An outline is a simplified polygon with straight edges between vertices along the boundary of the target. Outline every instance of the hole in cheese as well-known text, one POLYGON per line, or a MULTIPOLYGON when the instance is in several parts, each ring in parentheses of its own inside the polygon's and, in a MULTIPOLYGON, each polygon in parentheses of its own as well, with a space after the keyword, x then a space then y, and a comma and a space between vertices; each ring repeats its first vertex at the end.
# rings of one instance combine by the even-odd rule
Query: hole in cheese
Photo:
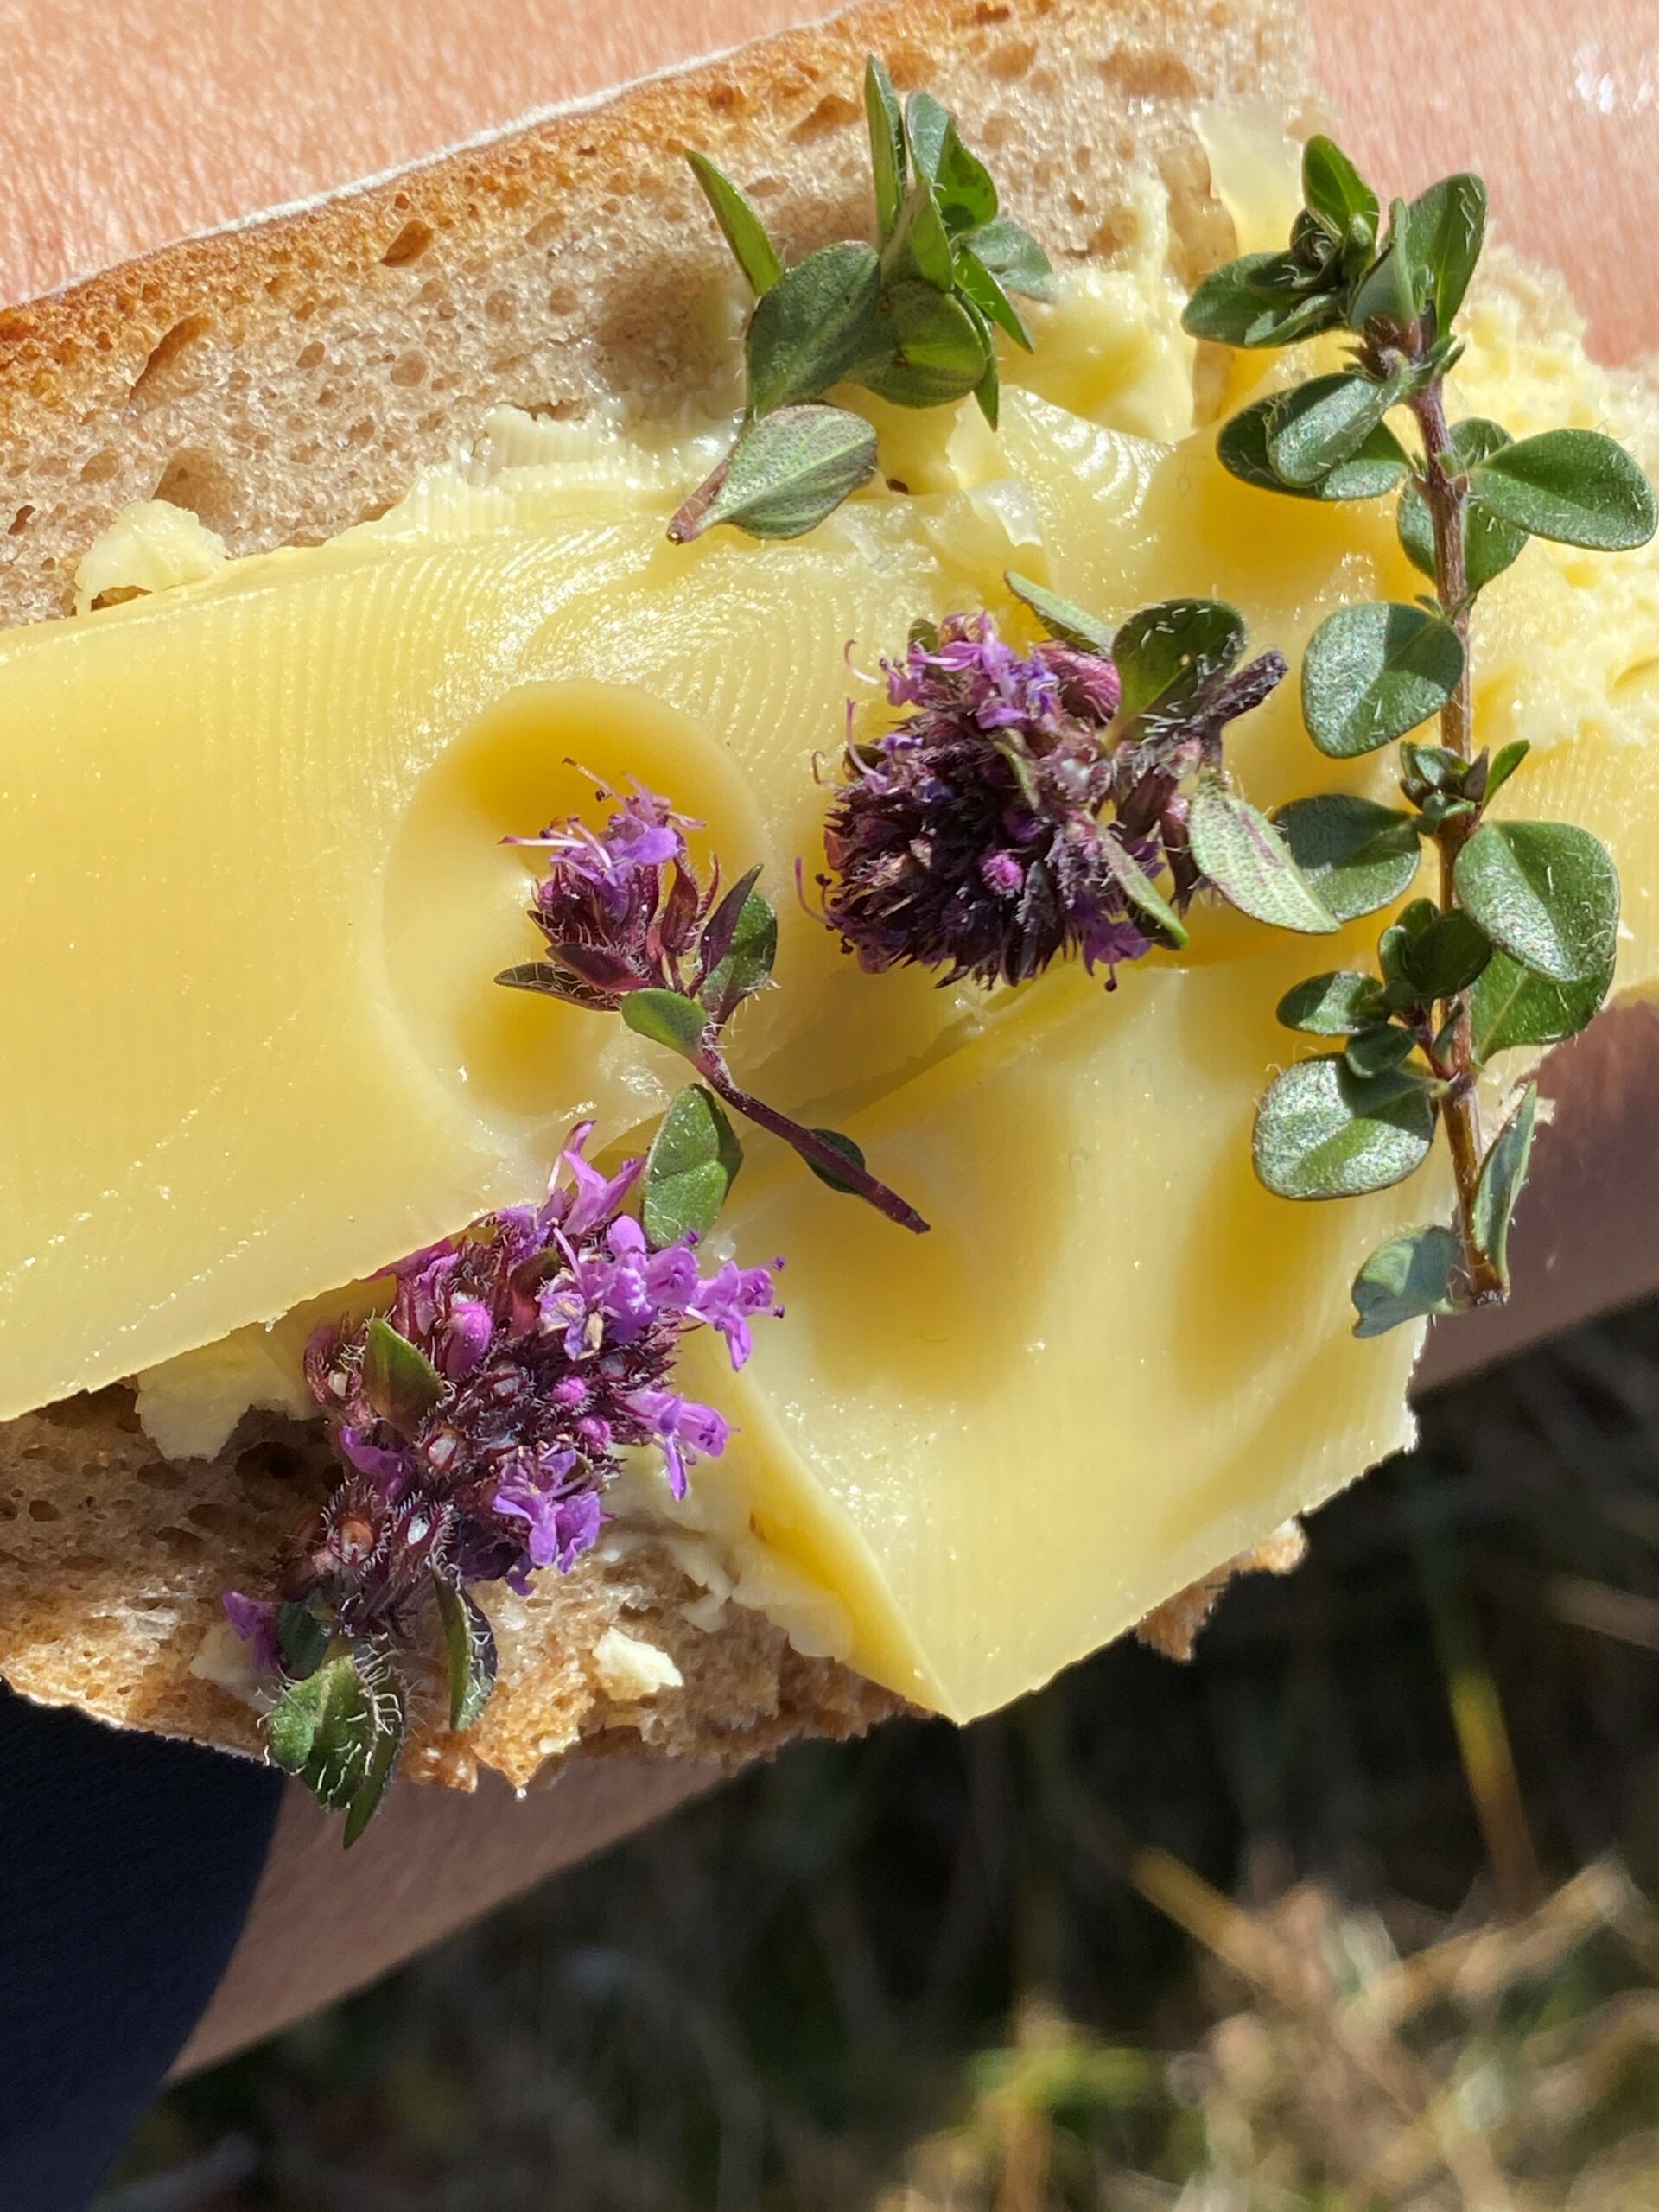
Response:
POLYGON ((551 819, 569 814, 598 830, 611 810, 595 782, 625 791, 632 775, 705 825, 692 840, 694 857, 704 871, 715 853, 725 856, 728 880, 760 861, 774 884, 785 870, 766 835, 753 797, 729 753, 700 722, 632 687, 583 680, 520 685, 491 706, 449 744, 416 789, 394 837, 385 874, 385 970, 421 1056, 462 1089, 474 1112, 499 1109, 547 1127, 550 1104, 582 1097, 596 1054, 641 1064, 640 1119, 654 1109, 656 1098, 636 1042, 613 1020, 518 990, 480 988, 480 980, 513 963, 541 957, 545 944, 524 913, 544 859, 535 849, 503 845, 505 836, 532 836, 551 819))

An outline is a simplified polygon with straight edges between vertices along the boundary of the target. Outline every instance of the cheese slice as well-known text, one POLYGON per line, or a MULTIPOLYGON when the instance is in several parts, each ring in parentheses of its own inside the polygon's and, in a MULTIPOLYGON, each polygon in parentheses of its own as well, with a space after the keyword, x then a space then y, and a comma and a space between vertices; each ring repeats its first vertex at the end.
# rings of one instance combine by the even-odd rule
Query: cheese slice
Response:
MULTIPOLYGON (((211 1450, 242 1399, 280 1403, 301 1329, 264 1325, 543 1182, 559 1135, 582 1114, 618 1140, 647 1128, 684 1071, 614 1021, 493 988, 495 969, 537 949, 523 910, 533 856, 500 843, 634 774, 697 817, 732 874, 759 861, 781 912, 778 982, 734 1026, 732 1058, 753 1087, 808 1119, 844 1127, 936 1226, 912 1240, 754 1136, 728 1223, 746 1257, 785 1255, 788 1311, 739 1379, 694 1347, 690 1372, 740 1425, 727 1458, 696 1478, 745 1576, 875 1680, 963 1719, 1023 1692, 1406 1440, 1413 1331, 1361 1344, 1349 1336, 1348 1280, 1376 1242, 1446 1207, 1438 1169, 1357 1205, 1289 1206, 1256 1186, 1248 1151, 1254 1100, 1298 1045, 1272 1019, 1291 981, 1368 955, 1376 921, 1316 942, 1274 935, 1218 906, 1195 913, 1191 949, 1125 970, 1116 993, 1069 969, 1012 995, 860 974, 791 893, 796 859, 815 868, 824 798, 813 767, 916 616, 987 603, 1017 622, 1001 579, 1014 564, 1109 617, 1178 591, 1226 597, 1293 660, 1321 616, 1354 597, 1415 595, 1387 509, 1276 499, 1227 477, 1193 419, 1195 381, 1149 183, 1139 253, 1072 287, 1028 365, 1011 358, 998 435, 971 411, 906 417, 873 404, 887 478, 797 546, 665 543, 663 520, 725 434, 493 419, 474 452, 333 545, 226 563, 141 564, 142 513, 87 571, 118 597, 126 563, 174 587, 0 642, 0 1415, 144 1369, 145 1417, 180 1450, 211 1450)), ((1583 822, 1612 847, 1625 881, 1623 988, 1659 978, 1658 556, 1599 558, 1534 544, 1482 600, 1478 650, 1483 736, 1536 747, 1503 803, 1583 822)), ((1630 391, 1570 348, 1532 348, 1524 292, 1510 286, 1477 308, 1459 399, 1523 434, 1565 419, 1607 423, 1653 459, 1653 426, 1630 391)), ((1264 805, 1319 787, 1385 790, 1386 762, 1325 763, 1301 732, 1292 683, 1234 733, 1233 766, 1264 805)), ((1283 187, 1283 155, 1225 127, 1211 155, 1239 204, 1283 187)))

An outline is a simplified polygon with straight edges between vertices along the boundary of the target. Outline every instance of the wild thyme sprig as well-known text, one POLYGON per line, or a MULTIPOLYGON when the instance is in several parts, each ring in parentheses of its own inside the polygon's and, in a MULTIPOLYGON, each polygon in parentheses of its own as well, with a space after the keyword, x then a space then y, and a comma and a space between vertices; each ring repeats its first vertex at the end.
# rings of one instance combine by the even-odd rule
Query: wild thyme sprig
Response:
POLYGON ((1236 610, 1218 601, 1179 599, 1142 610, 1110 632, 1083 610, 1013 574, 1007 582, 1049 634, 1027 657, 1003 640, 989 614, 957 615, 914 632, 905 660, 885 664, 889 702, 908 711, 883 737, 850 743, 826 821, 823 917, 868 970, 913 963, 988 984, 1023 982, 1067 952, 1107 969, 1110 988, 1119 963, 1187 940, 1182 917, 1197 893, 1211 888, 1253 917, 1298 931, 1328 933, 1338 925, 1272 824, 1230 787, 1222 754, 1227 727, 1269 696, 1286 673, 1283 658, 1271 652, 1242 667, 1246 625, 1236 610))
POLYGON ((748 396, 735 446, 670 522, 669 537, 682 543, 722 522, 759 537, 790 538, 807 532, 875 474, 876 435, 856 414, 817 402, 835 385, 850 382, 906 408, 954 404, 971 392, 994 428, 1000 400, 994 328, 1028 351, 1032 341, 1014 299, 1051 297, 1053 271, 1039 245, 1000 210, 997 190, 983 164, 964 147, 953 117, 926 92, 913 93, 901 111, 886 67, 870 56, 864 79, 880 250, 857 241, 829 245, 786 270, 753 204, 702 154, 686 156, 756 301, 745 340, 748 396))
POLYGON ((716 1329, 736 1369, 750 1356, 752 1319, 776 1313, 772 1269, 725 1262, 704 1275, 690 1234, 652 1227, 649 1188, 639 1220, 626 1210, 647 1167, 637 1158, 607 1177, 583 1157, 591 1124, 573 1132, 543 1204, 501 1211, 395 1266, 388 1311, 318 1330, 306 1351, 305 1376, 341 1464, 332 1495, 293 1535, 276 1566, 270 1595, 226 1594, 224 1610, 275 1691, 264 1728, 270 1757, 346 1817, 345 1842, 354 1842, 378 1807, 402 1749, 410 1703, 435 1643, 447 1656, 451 1727, 469 1728, 489 1701, 498 1663, 494 1635, 474 1589, 499 1580, 524 1593, 533 1569, 568 1571, 600 1536, 605 1494, 629 1447, 654 1446, 678 1496, 696 1459, 720 1455, 729 1433, 722 1415, 673 1389, 675 1362, 688 1329, 716 1329))
POLYGON ((547 941, 548 957, 502 970, 496 982, 590 1010, 619 1014, 633 1031, 681 1054, 702 1079, 676 1095, 652 1147, 646 1174, 645 1220, 656 1235, 704 1234, 714 1224, 742 1160, 741 1147, 721 1103, 790 1145, 825 1184, 863 1198, 896 1224, 920 1233, 929 1226, 915 1209, 868 1173, 858 1145, 840 1132, 805 1127, 737 1086, 726 1062, 721 1033, 741 1004, 768 983, 775 957, 778 924, 772 906, 754 887, 760 869, 753 868, 718 902, 719 866, 702 887, 690 867, 685 833, 696 826, 644 787, 637 787, 616 804, 602 835, 570 818, 556 821, 538 836, 510 841, 542 849, 550 861, 529 912, 547 941))
POLYGON ((1565 429, 1514 442, 1496 423, 1447 420, 1445 379, 1462 350, 1453 327, 1483 245, 1487 195, 1478 176, 1458 175, 1393 207, 1384 238, 1378 199, 1329 138, 1306 148, 1303 208, 1285 252, 1249 255, 1212 273, 1192 296, 1184 319, 1191 334, 1243 347, 1277 346, 1336 328, 1351 338, 1348 365, 1247 407, 1222 429, 1218 457, 1243 481, 1301 499, 1364 499, 1396 491, 1402 548, 1435 588, 1418 605, 1376 602, 1339 608, 1310 639, 1300 680, 1304 719, 1316 747, 1347 760, 1400 740, 1438 715, 1440 742, 1400 745, 1401 810, 1351 796, 1311 797, 1281 810, 1279 823, 1332 909, 1344 918, 1394 907, 1415 878, 1422 842, 1436 854, 1436 894, 1410 902, 1381 934, 1377 972, 1317 976, 1286 995, 1279 1016, 1290 1028, 1346 1042, 1282 1072, 1261 1102, 1253 1151, 1266 1186, 1290 1198, 1329 1198, 1384 1188, 1416 1171, 1444 1128, 1455 1176, 1456 1225, 1418 1228, 1373 1253, 1354 1283, 1357 1335, 1503 1299, 1509 1289, 1507 1239, 1536 1122, 1536 1087, 1529 1084, 1492 1143, 1483 1135, 1478 1084, 1498 1052, 1551 1044, 1581 1029, 1603 1001, 1613 976, 1619 890, 1612 861, 1593 836, 1567 823, 1490 819, 1490 802, 1525 760, 1524 742, 1489 756, 1474 731, 1471 617, 1479 594, 1519 556, 1529 534, 1593 550, 1629 550, 1649 541, 1659 519, 1649 481, 1622 448, 1600 433, 1565 429), (1385 419, 1404 409, 1417 434, 1409 450, 1385 419))

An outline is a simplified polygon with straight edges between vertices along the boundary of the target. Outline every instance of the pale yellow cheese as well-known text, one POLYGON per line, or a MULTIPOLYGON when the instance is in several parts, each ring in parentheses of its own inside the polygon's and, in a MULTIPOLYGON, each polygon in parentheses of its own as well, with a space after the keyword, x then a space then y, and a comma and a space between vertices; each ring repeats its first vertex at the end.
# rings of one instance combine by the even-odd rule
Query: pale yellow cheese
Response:
MULTIPOLYGON (((1035 363, 1007 359, 1003 425, 870 406, 887 478, 798 546, 667 545, 662 523, 724 435, 492 420, 472 454, 331 548, 264 556, 77 622, 0 639, 0 1007, 10 1048, 0 1082, 0 1414, 144 1367, 146 1415, 175 1450, 212 1449, 241 1401, 279 1390, 303 1331, 262 1325, 543 1181, 559 1135, 581 1113, 616 1141, 647 1128, 683 1070, 613 1021, 492 988, 493 970, 537 949, 522 911, 533 859, 498 840, 593 800, 593 777, 639 776, 702 818, 731 872, 760 861, 781 913, 779 986, 743 1014, 731 1043, 741 1074, 790 1109, 846 1128, 936 1226, 916 1240, 829 1192, 757 1136, 727 1223, 747 1259, 785 1254, 787 1312, 736 1382, 703 1343, 688 1370, 740 1424, 726 1460, 699 1468, 685 1539, 726 1559, 710 1602, 754 1602, 917 1700, 964 1718, 1018 1694, 1406 1440, 1414 1332, 1354 1343, 1346 1282, 1372 1244, 1445 1205, 1436 1171, 1361 1205, 1292 1207, 1258 1188, 1248 1161, 1253 1101, 1296 1046, 1271 1009, 1298 976, 1367 957, 1376 922, 1319 942, 1273 935, 1221 908, 1196 913, 1191 950, 1126 970, 1116 994, 1069 969, 1014 995, 861 976, 791 894, 794 860, 815 866, 824 796, 812 772, 914 616, 986 602, 1017 622, 1000 579, 1014 564, 1109 617, 1176 591, 1230 598, 1294 663, 1313 624, 1347 599, 1416 594, 1386 509, 1278 500, 1227 478, 1192 420, 1192 376, 1149 186, 1143 238, 1123 267, 1088 278, 1045 323, 1035 363)), ((1626 882, 1621 983, 1643 988, 1657 976, 1659 560, 1530 549, 1482 602, 1479 714, 1491 742, 1525 734, 1538 752, 1505 803, 1581 820, 1613 846, 1626 882)), ((1653 435, 1583 356, 1535 359, 1512 296, 1478 309, 1461 398, 1523 430, 1570 417, 1653 435)), ((1293 683, 1234 733, 1233 762, 1261 804, 1338 783, 1382 790, 1382 763, 1324 763, 1300 730, 1293 683)), ((1211 150, 1230 198, 1281 191, 1286 157, 1222 121, 1211 150)))

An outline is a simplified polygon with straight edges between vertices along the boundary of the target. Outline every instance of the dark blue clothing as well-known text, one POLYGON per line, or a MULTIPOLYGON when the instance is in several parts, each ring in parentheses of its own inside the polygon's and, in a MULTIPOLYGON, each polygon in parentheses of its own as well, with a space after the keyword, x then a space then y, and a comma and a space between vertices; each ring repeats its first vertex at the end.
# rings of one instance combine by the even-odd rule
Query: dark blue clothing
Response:
POLYGON ((240 1930, 269 1846, 281 1794, 281 1776, 251 1763, 194 1746, 105 1727, 76 1713, 40 1709, 0 1688, 0 2212, 79 2212, 162 2081, 214 1990, 240 1930))

